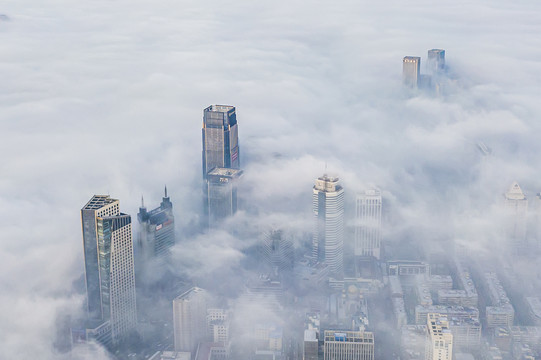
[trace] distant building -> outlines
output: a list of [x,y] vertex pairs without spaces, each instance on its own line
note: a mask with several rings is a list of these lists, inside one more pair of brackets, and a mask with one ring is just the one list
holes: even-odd
[[344,191],[341,185],[339,185],[339,179],[325,175],[317,179],[313,188],[313,211],[315,223],[314,222],[313,243],[313,256],[316,261],[323,261],[328,265],[331,276],[341,278],[343,277],[344,237]]
[[381,253],[380,249],[381,235],[382,201],[381,193],[379,189],[374,188],[357,195],[356,203],[355,226],[355,246],[354,250],[356,256],[370,256],[380,260]]
[[238,132],[236,114],[236,110],[234,106],[224,105],[211,105],[204,110],[202,133],[203,153],[203,179],[206,180],[209,172],[215,168],[226,168],[239,169],[239,155]]
[[407,56],[403,58],[403,82],[405,86],[413,88],[417,88],[419,84],[420,74],[420,69],[421,57]]
[[[108,195],[94,195],[91,199],[81,210],[83,237],[88,314],[90,320],[109,322],[110,326],[112,343],[117,343],[135,330],[137,322],[133,244],[132,239],[131,216],[119,212],[119,200],[113,199]],[[99,325],[95,329],[103,329]]]
[[487,325],[489,328],[501,326],[508,327],[513,326],[514,318],[514,309],[496,274],[492,272],[488,272],[484,274],[485,283],[492,307],[487,305],[486,310]]
[[415,280],[419,274],[428,278],[430,275],[430,264],[421,261],[399,260],[395,260],[387,262],[388,270],[389,275],[397,275],[401,277],[413,277]]
[[326,330],[324,334],[324,360],[340,359],[341,360],[374,360],[374,337],[372,332],[350,331],[342,331]]
[[207,174],[207,203],[209,226],[212,227],[236,213],[238,207],[237,198],[237,187],[239,178],[242,176],[243,170],[227,168],[216,167]]
[[281,230],[271,230],[264,233],[263,238],[262,251],[263,259],[272,267],[281,270],[292,270],[294,261],[294,250],[292,241],[288,239],[286,234]]
[[416,324],[426,324],[428,317],[429,313],[437,313],[448,318],[455,319],[459,321],[467,321],[471,319],[478,320],[479,318],[479,310],[476,308],[471,308],[459,306],[449,306],[439,305],[425,306],[417,305],[415,308],[415,318]]
[[427,338],[427,325],[404,325],[401,329],[401,341],[400,345],[401,355],[401,359],[408,360],[425,360],[425,354]]
[[425,360],[453,360],[453,336],[450,330],[448,321],[446,317],[436,313],[432,313],[428,315],[427,321],[428,339],[425,354]]
[[226,344],[229,340],[229,318],[228,314],[225,309],[213,308],[209,308],[207,311],[207,322],[208,332],[212,341],[216,343],[221,342]]
[[[170,253],[170,249],[175,245],[175,230],[174,217],[172,211],[173,206],[167,193],[167,188],[165,188],[165,194],[159,207],[148,212],[143,201],[137,217],[139,222],[139,231],[136,250],[137,271],[144,272],[149,261],[156,259],[165,259]],[[138,277],[142,276],[144,274],[137,273]]]
[[428,70],[431,74],[435,74],[444,70],[445,68],[445,50],[439,49],[430,49],[432,50],[428,50],[428,60],[427,62],[428,66]]
[[310,330],[306,329],[308,330],[304,330],[303,351],[303,360],[318,360],[319,343],[316,330]]
[[195,353],[198,343],[206,340],[207,330],[207,310],[206,306],[207,300],[207,295],[206,291],[198,287],[194,287],[179,296],[173,300],[174,347],[176,351],[188,352]]
[[530,317],[535,325],[537,326],[541,326],[541,298],[539,297],[526,297],[526,301],[528,305],[528,309],[529,311]]
[[513,182],[508,190],[505,194],[505,207],[507,211],[508,218],[506,235],[508,236],[509,244],[513,252],[519,254],[523,254],[527,251],[526,236],[527,213],[528,207],[528,201],[522,190],[517,182]]

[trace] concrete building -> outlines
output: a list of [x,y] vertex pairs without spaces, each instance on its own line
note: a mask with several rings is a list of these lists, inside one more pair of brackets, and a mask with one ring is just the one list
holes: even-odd
[[85,275],[87,294],[87,302],[89,319],[99,321],[110,321],[112,344],[117,343],[136,329],[137,320],[136,307],[134,257],[130,216],[119,212],[119,200],[113,199],[106,195],[94,195],[91,199],[81,210],[85,268]]
[[415,284],[415,293],[417,297],[417,303],[422,306],[432,306],[433,302],[428,284],[425,280],[425,276],[419,276]]
[[209,226],[211,227],[215,226],[225,219],[235,214],[238,208],[237,195],[237,190],[238,182],[243,173],[242,170],[216,167],[208,172],[207,177],[207,205]]
[[449,318],[449,327],[453,335],[453,339],[454,347],[461,350],[468,349],[477,349],[481,344],[481,322],[477,319],[459,319]]
[[236,110],[234,106],[224,105],[212,105],[204,109],[202,132],[202,145],[203,149],[202,154],[203,162],[202,166],[203,178],[205,181],[209,172],[215,168],[226,168],[239,169],[240,165],[239,158],[238,128],[237,127]]
[[509,246],[513,253],[518,254],[525,254],[528,250],[526,239],[527,215],[528,205],[528,201],[518,183],[516,181],[511,184],[509,189],[505,194],[505,206],[507,213],[506,234],[509,241]]
[[428,280],[429,286],[431,290],[437,293],[440,290],[451,290],[453,286],[453,280],[451,276],[449,275],[431,275]]
[[313,256],[316,261],[323,261],[328,265],[331,276],[338,278],[343,278],[344,236],[344,191],[342,186],[338,183],[340,179],[324,175],[316,180],[313,189],[313,207],[314,221],[313,244]]
[[448,321],[446,317],[440,314],[432,313],[428,315],[427,321],[428,339],[425,354],[425,360],[453,360],[453,335],[450,330]]
[[393,275],[397,275],[401,277],[413,277],[414,280],[416,280],[418,275],[422,275],[428,278],[430,275],[430,268],[429,264],[421,261],[399,260],[387,261],[388,272],[389,276]]
[[405,86],[413,88],[417,88],[419,85],[421,57],[407,56],[403,58],[403,82]]
[[457,305],[468,307],[477,307],[478,303],[478,294],[470,273],[469,269],[463,260],[456,258],[454,262],[455,266],[455,271],[459,285],[462,291],[443,291],[441,299],[450,305],[454,305],[453,302]]
[[539,297],[526,297],[526,301],[528,306],[530,317],[535,325],[537,326],[541,326],[541,298]]
[[491,305],[486,307],[486,311],[487,325],[489,328],[501,326],[512,327],[514,320],[514,309],[495,272],[488,272],[484,274],[484,278]]
[[174,335],[174,341],[175,351],[190,352],[194,354],[197,348],[199,342],[204,341],[207,337],[207,294],[205,290],[197,287],[193,287],[173,300],[173,313]]
[[380,260],[381,254],[381,229],[382,207],[382,199],[380,190],[376,188],[372,188],[357,195],[356,202],[355,227],[355,244],[354,251],[356,256],[369,256]]
[[320,315],[317,311],[313,313],[306,313],[304,336],[303,343],[303,360],[318,360],[319,352],[319,345],[321,340],[320,331]]
[[374,338],[373,333],[369,332],[351,331],[342,331],[326,330],[324,333],[324,360],[374,360]]
[[429,313],[437,313],[448,318],[459,320],[467,320],[471,319],[478,320],[479,318],[479,310],[476,308],[471,308],[459,306],[450,306],[438,305],[426,306],[417,305],[415,308],[415,320],[416,324],[426,324]]
[[209,308],[207,311],[207,330],[209,335],[212,342],[217,343],[219,342],[226,343],[229,341],[229,317],[227,312],[225,309],[213,308]]

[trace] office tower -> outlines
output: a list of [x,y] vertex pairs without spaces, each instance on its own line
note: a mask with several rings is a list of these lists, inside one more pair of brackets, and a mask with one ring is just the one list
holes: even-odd
[[134,263],[131,222],[131,216],[119,212],[119,200],[112,199],[107,195],[96,195],[81,209],[85,265],[85,275],[89,318],[93,320],[110,321],[112,341],[116,343],[136,328],[136,309]]
[[174,345],[176,351],[194,352],[197,348],[198,343],[206,340],[207,328],[207,310],[206,306],[207,300],[207,295],[206,291],[200,288],[194,287],[173,300]]
[[238,133],[235,107],[224,105],[212,105],[204,109],[204,114],[202,132],[202,143],[203,147],[202,158],[203,162],[202,166],[203,174],[203,179],[207,179],[207,175],[213,168],[228,168],[239,169],[239,156]]
[[281,230],[270,230],[272,231],[265,232],[263,236],[262,252],[263,258],[271,267],[284,271],[293,269],[294,255],[293,242],[288,239],[286,234]]
[[229,340],[229,317],[227,312],[225,309],[215,308],[209,308],[207,311],[207,330],[209,335],[212,342],[218,342],[227,343]]
[[307,329],[304,330],[303,353],[303,360],[318,360],[319,343],[316,330],[311,330]]
[[174,246],[175,242],[174,217],[172,211],[173,206],[167,193],[167,187],[165,187],[165,193],[160,206],[148,212],[143,201],[137,217],[139,222],[139,234],[137,244],[138,259],[143,263],[147,262],[152,259],[162,259],[166,257],[170,254],[170,249]]
[[453,336],[449,328],[449,323],[446,317],[436,313],[430,313],[427,318],[428,340],[426,345],[425,358],[427,360],[453,360]]
[[242,170],[236,169],[216,167],[207,173],[207,203],[209,226],[213,227],[221,221],[235,214],[237,210],[237,189],[238,181],[242,174]]
[[371,256],[380,259],[381,225],[381,221],[382,199],[380,189],[373,188],[365,191],[357,195],[356,204],[355,233],[355,246],[354,251],[356,256]]
[[445,68],[445,50],[439,49],[430,49],[432,50],[428,50],[428,59],[427,63],[428,67],[428,71],[433,75],[443,71]]
[[341,331],[325,330],[324,335],[324,360],[374,360],[374,338],[372,332],[354,331]]
[[313,236],[313,256],[316,261],[325,261],[329,267],[330,274],[341,279],[343,275],[343,252],[344,230],[344,192],[342,186],[338,184],[339,179],[324,175],[316,180],[313,189],[313,212],[315,220],[315,226]]
[[419,57],[407,56],[403,58],[403,81],[404,85],[409,86],[407,87],[417,88],[419,84],[420,72],[420,68],[421,58]]
[[509,242],[513,252],[521,254],[527,252],[526,239],[526,225],[528,205],[528,201],[518,183],[514,181],[505,195],[505,205],[508,217],[506,234],[507,234]]

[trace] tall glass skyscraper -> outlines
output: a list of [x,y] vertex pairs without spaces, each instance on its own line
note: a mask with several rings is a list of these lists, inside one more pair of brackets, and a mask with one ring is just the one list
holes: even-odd
[[203,179],[207,179],[207,174],[216,167],[239,169],[239,157],[238,132],[237,126],[236,111],[235,106],[221,105],[211,105],[204,110],[202,133],[202,143],[203,147],[202,154],[202,165]]
[[119,212],[119,200],[112,199],[107,195],[96,195],[81,209],[85,267],[85,279],[87,291],[87,299],[89,319],[110,322],[112,339],[113,343],[118,342],[136,327],[136,308],[134,262],[131,223],[131,216]]
[[237,184],[239,179],[242,175],[244,171],[237,169],[216,167],[207,174],[207,195],[206,193],[208,216],[209,226],[213,227],[226,218],[235,214],[237,210]]
[[330,274],[335,277],[339,278],[343,277],[343,258],[344,228],[344,192],[342,186],[338,184],[339,179],[324,175],[317,179],[313,188],[313,211],[315,222],[313,236],[313,256],[316,261],[324,261],[329,267]]
[[421,58],[419,57],[407,56],[403,58],[403,81],[404,85],[409,86],[407,87],[417,88],[419,84],[420,74],[420,68]]

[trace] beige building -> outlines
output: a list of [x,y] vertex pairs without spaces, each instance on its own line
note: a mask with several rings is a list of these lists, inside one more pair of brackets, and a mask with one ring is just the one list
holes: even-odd
[[449,323],[446,317],[436,313],[429,313],[427,320],[428,340],[426,344],[425,359],[428,360],[453,360],[453,336],[449,328]]
[[181,351],[194,353],[196,351],[198,344],[206,339],[207,331],[207,315],[206,300],[207,294],[205,290],[197,287],[193,287],[173,300],[174,343],[175,347],[175,351]]

